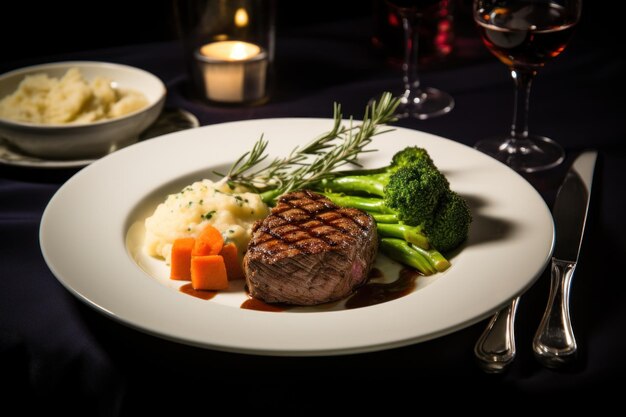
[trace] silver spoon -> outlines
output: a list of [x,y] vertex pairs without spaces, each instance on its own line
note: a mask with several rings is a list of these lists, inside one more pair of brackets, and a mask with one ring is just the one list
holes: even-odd
[[520,297],[515,297],[510,304],[495,314],[482,334],[476,343],[474,349],[475,355],[484,371],[490,373],[499,373],[504,372],[510,363],[514,360],[516,353],[515,335],[514,331],[515,317]]

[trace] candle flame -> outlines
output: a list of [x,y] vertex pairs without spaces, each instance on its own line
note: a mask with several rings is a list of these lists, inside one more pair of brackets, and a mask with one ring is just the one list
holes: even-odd
[[248,25],[248,23],[249,19],[248,14],[244,8],[240,8],[236,10],[234,17],[234,22],[237,27],[244,27]]
[[221,41],[207,44],[201,47],[199,51],[201,55],[213,59],[233,61],[237,61],[249,59],[261,53],[261,48],[258,46],[250,43],[239,41]]
[[228,58],[235,60],[239,60],[247,58],[248,54],[246,50],[245,45],[242,43],[238,42],[233,45]]

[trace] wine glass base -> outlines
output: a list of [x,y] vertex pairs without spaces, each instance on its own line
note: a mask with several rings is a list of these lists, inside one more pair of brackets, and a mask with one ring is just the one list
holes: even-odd
[[397,109],[395,114],[398,119],[413,117],[422,120],[443,115],[451,111],[454,107],[454,100],[449,94],[434,88],[424,88],[410,94],[400,97],[400,104]]
[[490,138],[480,141],[475,144],[474,148],[502,162],[518,172],[530,173],[549,169],[557,166],[562,163],[565,157],[565,153],[562,147],[554,141],[546,137],[529,135],[527,139],[521,140],[515,140],[509,137]]

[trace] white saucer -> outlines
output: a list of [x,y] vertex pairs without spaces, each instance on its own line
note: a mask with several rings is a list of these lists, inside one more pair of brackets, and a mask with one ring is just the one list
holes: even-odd
[[[0,164],[27,168],[50,169],[78,168],[86,166],[99,158],[87,159],[63,160],[45,159],[25,154],[18,149],[12,146],[2,138],[0,138]],[[198,127],[199,123],[198,119],[192,114],[185,110],[179,109],[166,109],[161,114],[154,124],[141,134],[138,141],[142,141],[168,133]]]

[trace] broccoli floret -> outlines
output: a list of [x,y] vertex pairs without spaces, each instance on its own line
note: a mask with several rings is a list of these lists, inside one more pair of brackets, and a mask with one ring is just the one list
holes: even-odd
[[385,237],[401,238],[408,242],[426,249],[430,247],[435,248],[440,251],[445,252],[455,248],[463,242],[467,236],[472,218],[469,208],[465,200],[453,191],[447,190],[440,198],[433,213],[425,221],[413,226],[405,224],[400,220],[401,216],[399,212],[387,206],[385,200],[377,197],[369,197],[357,196],[334,193],[323,193],[332,201],[339,206],[357,208],[365,211],[372,215],[377,224],[377,228],[380,236]]
[[445,270],[450,264],[441,253],[455,248],[466,239],[472,218],[466,202],[450,189],[449,183],[443,174],[437,169],[429,155],[423,148],[409,147],[395,154],[389,167],[373,170],[365,170],[340,174],[334,178],[317,183],[317,188],[339,206],[358,208],[371,214],[376,221],[378,233],[381,238],[381,250],[394,259],[414,267],[427,274]]
[[[469,212],[465,203],[460,197],[454,195],[450,189],[448,180],[436,167],[427,151],[418,147],[408,147],[394,155],[390,166],[380,169],[359,171],[357,175],[341,175],[332,179],[320,182],[318,189],[326,194],[338,205],[358,208],[385,218],[384,223],[393,223],[410,226],[421,226],[420,234],[425,234],[432,245],[439,250],[446,251],[458,245],[466,235],[471,217],[466,216]],[[396,226],[382,226],[387,230],[401,230]],[[400,237],[398,232],[393,235],[386,234],[391,237]],[[452,219],[457,219],[458,227],[454,225]],[[448,225],[449,231],[443,225]]]
[[410,225],[420,225],[429,220],[439,203],[440,198],[449,191],[449,183],[443,174],[433,166],[423,160],[399,169],[391,176],[385,188],[384,199],[387,206],[397,211],[400,220]]
[[[390,165],[381,169],[360,171],[356,174],[340,175],[334,178],[321,181],[316,188],[325,192],[340,193],[351,195],[361,195],[382,197],[386,206],[392,209],[397,215],[399,220],[410,225],[418,225],[424,223],[432,214],[438,203],[440,198],[449,188],[449,183],[443,174],[437,169],[427,151],[418,147],[408,147],[395,154]],[[370,210],[359,206],[355,207],[384,214],[383,210]]]
[[391,162],[391,166],[395,166],[399,168],[405,166],[409,165],[418,161],[426,162],[428,165],[435,166],[430,156],[426,150],[422,148],[414,146],[416,147],[408,147],[396,153],[393,157]]
[[416,164],[420,166],[432,168],[436,170],[431,158],[425,149],[417,147],[408,147],[394,154],[391,164],[387,167],[369,170],[349,171],[344,175],[335,176],[335,178],[322,180],[317,188],[328,191],[337,192],[377,195],[381,197],[385,197],[385,188],[392,177],[398,170],[412,166]]
[[460,245],[468,236],[469,228],[472,218],[470,210],[465,200],[453,191],[450,191],[442,197],[440,202],[432,217],[425,223],[424,230],[431,244],[439,250],[445,252],[453,249]]

